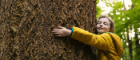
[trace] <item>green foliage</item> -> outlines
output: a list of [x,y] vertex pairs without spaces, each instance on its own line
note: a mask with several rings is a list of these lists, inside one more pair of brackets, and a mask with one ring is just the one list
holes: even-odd
[[140,0],[131,0],[132,2],[132,4],[136,5],[140,3]]
[[96,18],[98,18],[101,14],[102,11],[100,7],[96,6]]
[[99,0],[96,0],[96,4],[100,3],[99,2]]
[[[108,7],[112,7],[112,9],[108,15],[113,19],[115,23],[115,27],[114,32],[115,33],[120,36],[123,40],[123,46],[125,51],[124,56],[123,54],[123,56],[124,60],[129,60],[131,59],[125,57],[129,57],[129,53],[129,51],[126,50],[128,50],[128,46],[125,44],[128,43],[126,38],[127,36],[127,35],[123,33],[126,32],[128,34],[129,34],[129,30],[134,29],[135,32],[137,32],[137,28],[140,28],[140,18],[139,20],[140,16],[140,0],[131,0],[133,5],[132,4],[133,8],[131,6],[131,9],[127,10],[125,8],[123,2],[117,1],[119,2],[112,1],[114,2],[108,2],[108,0],[104,0],[102,1],[106,1],[105,2]],[[140,59],[140,55],[137,54],[138,51],[139,53],[140,49],[139,50],[137,49],[136,51],[134,50],[136,46],[135,43],[133,43],[133,54],[134,52],[136,53],[132,55],[135,56],[135,59]],[[133,39],[132,43],[133,42],[136,42],[135,40],[137,39]],[[123,35],[124,37],[124,38],[122,37]],[[128,54],[125,54],[126,53],[128,53]]]
[[[103,12],[101,8],[102,7],[96,6],[96,18],[98,18],[101,14]],[[96,0],[96,4],[97,4],[101,1],[98,0]]]
[[[140,58],[140,54],[139,56],[140,52],[139,54],[140,50],[138,47],[136,50],[136,52],[135,56],[136,60],[139,60]],[[139,46],[140,48],[140,45],[138,45]]]

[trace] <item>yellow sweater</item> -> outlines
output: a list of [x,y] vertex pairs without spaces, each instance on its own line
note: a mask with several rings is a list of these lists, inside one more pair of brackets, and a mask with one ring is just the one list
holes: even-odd
[[101,60],[120,60],[120,58],[123,54],[123,50],[122,43],[120,37],[115,34],[111,33],[105,33],[98,35],[94,34],[84,30],[77,27],[71,27],[73,28],[73,32],[71,36],[71,38],[73,38],[88,45],[92,46],[98,49],[98,59]]

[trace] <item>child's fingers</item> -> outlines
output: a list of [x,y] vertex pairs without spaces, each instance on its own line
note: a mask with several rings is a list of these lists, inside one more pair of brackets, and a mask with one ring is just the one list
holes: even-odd
[[62,37],[62,35],[59,34],[57,35],[54,36],[61,37]]
[[53,30],[52,33],[56,33],[58,31]]
[[58,26],[59,29],[64,29],[66,27]]
[[63,29],[61,29],[53,29],[53,31],[59,31]]
[[58,29],[53,29],[52,32],[56,32],[60,30]]
[[60,33],[58,32],[56,32],[53,34],[60,35]]
[[52,32],[54,33],[56,31],[53,30]]

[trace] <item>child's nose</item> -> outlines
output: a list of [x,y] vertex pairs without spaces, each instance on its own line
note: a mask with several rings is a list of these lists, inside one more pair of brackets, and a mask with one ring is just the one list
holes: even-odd
[[103,26],[103,24],[100,24],[100,26]]

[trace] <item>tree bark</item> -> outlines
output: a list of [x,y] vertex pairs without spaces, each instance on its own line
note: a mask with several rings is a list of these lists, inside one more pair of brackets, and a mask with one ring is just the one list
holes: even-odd
[[57,28],[57,26],[63,26],[67,28],[71,28],[72,26],[76,26],[84,29],[93,33],[95,32],[96,22],[96,0],[1,0],[0,19],[0,45],[1,48],[0,53],[0,60],[27,60],[25,59],[31,60],[29,59],[36,60],[96,60],[95,52],[95,48],[92,47],[84,44],[69,37],[62,37],[64,38],[55,37],[51,32],[53,28]]

